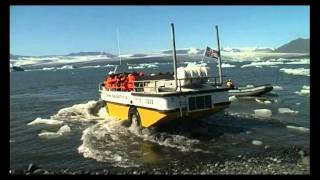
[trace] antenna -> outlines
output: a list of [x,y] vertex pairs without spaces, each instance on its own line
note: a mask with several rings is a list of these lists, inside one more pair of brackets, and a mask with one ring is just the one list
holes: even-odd
[[[118,52],[119,62],[120,60],[119,66],[121,66],[122,62],[121,64],[121,58],[120,53],[121,55],[120,50],[119,35],[119,30],[118,27],[116,33],[117,31],[117,38]],[[118,66],[118,65],[116,65],[114,71],[114,73],[116,73]]]
[[118,56],[120,61],[120,65],[121,67],[121,62],[120,49],[119,36],[119,29],[117,29],[117,36],[118,50]]

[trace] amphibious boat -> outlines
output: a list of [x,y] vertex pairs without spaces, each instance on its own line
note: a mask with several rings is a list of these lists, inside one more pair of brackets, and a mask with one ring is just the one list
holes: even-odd
[[192,118],[191,119],[209,116],[230,106],[229,96],[228,92],[229,88],[223,86],[223,80],[221,72],[221,61],[218,30],[218,27],[216,26],[218,45],[218,51],[219,73],[218,77],[208,77],[208,68],[204,66],[198,65],[191,67],[177,67],[177,63],[175,43],[174,25],[171,23],[173,68],[173,74],[167,74],[151,76],[136,77],[133,89],[129,90],[122,90],[118,88],[109,88],[104,85],[99,87],[100,99],[104,101],[105,107],[109,115],[121,121],[126,120],[131,125],[133,123],[143,128],[154,126],[161,122],[177,119]]

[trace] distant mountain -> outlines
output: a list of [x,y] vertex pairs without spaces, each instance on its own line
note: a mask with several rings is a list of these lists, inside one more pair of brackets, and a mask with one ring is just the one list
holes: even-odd
[[240,49],[232,48],[221,48],[221,51],[226,52],[241,52],[241,50]]
[[310,39],[308,39],[298,38],[298,39],[288,42],[290,43],[285,44],[280,47],[274,50],[276,51],[273,52],[290,53],[310,53]]
[[10,59],[18,59],[23,57],[27,57],[28,56],[24,56],[18,55],[10,54]]
[[274,50],[275,49],[267,48],[257,48],[252,51],[257,52],[273,52]]
[[116,56],[110,53],[102,52],[78,52],[76,53],[71,53],[66,55],[69,56],[91,56],[104,55],[108,57],[116,57]]

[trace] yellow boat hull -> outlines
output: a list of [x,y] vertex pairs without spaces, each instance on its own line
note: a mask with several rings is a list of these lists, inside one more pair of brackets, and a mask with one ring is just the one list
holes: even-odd
[[[172,120],[177,119],[181,117],[181,113],[180,110],[166,111],[160,111],[143,107],[136,107],[138,113],[140,117],[141,125],[141,126],[146,128],[156,124],[159,122]],[[120,121],[128,119],[129,107],[130,109],[129,105],[120,104],[111,102],[106,102],[106,109],[110,117],[114,117]],[[187,113],[183,111],[183,116],[189,117],[192,118],[199,118],[209,116],[226,108],[230,106],[230,102],[226,102],[224,103],[215,104],[213,108],[188,112],[188,114],[185,114]]]

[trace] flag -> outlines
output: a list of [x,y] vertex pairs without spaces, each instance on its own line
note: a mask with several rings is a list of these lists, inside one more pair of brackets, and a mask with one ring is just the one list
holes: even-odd
[[218,56],[218,51],[216,51],[207,46],[205,50],[205,57],[218,58],[219,54]]

